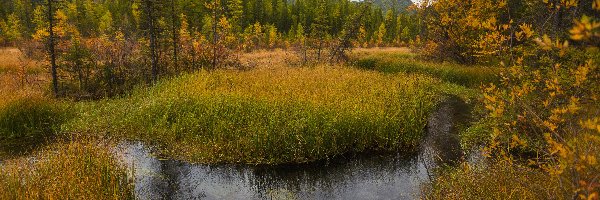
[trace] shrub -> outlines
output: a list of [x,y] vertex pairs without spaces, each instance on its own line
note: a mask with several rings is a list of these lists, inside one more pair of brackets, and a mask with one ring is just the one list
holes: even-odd
[[[596,199],[600,193],[600,186],[598,178],[600,171],[600,164],[596,161],[600,156],[599,146],[600,142],[600,121],[598,117],[600,110],[598,102],[600,91],[600,75],[598,43],[594,42],[599,38],[597,19],[585,17],[575,20],[576,25],[570,30],[571,38],[580,45],[574,47],[566,40],[560,38],[552,39],[547,35],[529,42],[528,46],[515,53],[519,58],[509,66],[503,74],[502,83],[485,88],[483,101],[488,112],[487,119],[494,122],[491,126],[492,131],[490,144],[486,150],[501,159],[541,168],[547,173],[561,180],[562,185],[573,189],[568,191],[574,197],[582,199]],[[595,9],[600,10],[597,3],[593,5]]]

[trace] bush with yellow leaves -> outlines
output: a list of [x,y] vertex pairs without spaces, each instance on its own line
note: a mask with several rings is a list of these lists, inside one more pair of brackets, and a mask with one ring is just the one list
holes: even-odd
[[[569,45],[569,40],[554,38],[545,35],[540,39],[526,39],[531,45],[515,50],[515,59],[502,75],[502,81],[499,86],[491,85],[485,88],[483,103],[489,113],[488,118],[495,122],[492,126],[492,139],[486,150],[491,155],[515,165],[524,164],[541,168],[552,178],[557,180],[563,191],[556,196],[567,198],[597,199],[600,191],[600,165],[597,160],[600,156],[600,105],[598,101],[600,97],[600,53],[597,42],[600,25],[594,17],[583,16],[575,22],[570,32],[570,41],[576,45]],[[599,10],[598,5],[596,0],[593,8]]]

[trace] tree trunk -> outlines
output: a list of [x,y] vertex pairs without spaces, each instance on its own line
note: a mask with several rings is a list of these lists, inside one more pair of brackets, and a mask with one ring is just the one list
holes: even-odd
[[175,4],[175,0],[171,0],[171,12],[172,24],[172,28],[173,56],[174,68],[177,73],[178,70],[178,43],[179,41],[177,32],[176,17]]
[[321,37],[320,36],[319,41],[317,56],[317,61],[319,61],[320,63],[321,59],[321,53],[323,41],[323,38]]
[[217,61],[217,22],[218,24],[217,19],[218,15],[217,10],[218,9],[216,5],[213,11],[214,16],[213,17],[213,24],[212,28],[213,34],[213,39],[212,43],[213,47],[212,65],[212,69],[216,69]]
[[54,24],[53,9],[52,5],[54,0],[48,0],[48,7],[49,33],[48,52],[50,55],[52,83],[53,91],[55,96],[58,97],[59,95],[58,81],[57,72],[56,58],[55,45],[55,36],[53,28],[54,28]]
[[155,20],[153,14],[152,16],[153,9],[152,9],[154,5],[153,4],[152,0],[146,0],[146,10],[148,18],[149,28],[150,45],[151,61],[151,77],[152,83],[156,83],[158,75],[158,59],[156,49],[157,44],[156,43],[156,33]]

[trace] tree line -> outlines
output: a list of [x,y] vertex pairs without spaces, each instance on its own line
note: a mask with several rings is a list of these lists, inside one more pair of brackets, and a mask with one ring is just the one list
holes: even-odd
[[[45,15],[48,11],[46,4],[53,2],[55,8],[54,15],[77,31],[80,36],[86,38],[98,37],[104,35],[113,35],[119,31],[127,37],[135,37],[141,35],[149,27],[149,23],[154,21],[158,32],[164,36],[171,36],[182,28],[191,33],[210,38],[213,24],[218,24],[222,17],[230,27],[230,31],[236,34],[247,34],[255,31],[257,25],[260,25],[261,31],[266,33],[273,32],[277,38],[269,38],[284,40],[294,39],[299,35],[319,32],[318,28],[321,23],[327,28],[324,32],[326,37],[334,37],[340,34],[342,30],[347,17],[358,11],[360,2],[345,0],[301,0],[296,1],[280,0],[223,0],[219,1],[173,0],[136,0],[132,1],[104,0],[6,0],[0,3],[0,37],[3,44],[8,45],[21,39],[31,39],[39,28],[40,23],[48,23]],[[406,9],[413,3],[409,0],[402,0],[376,4],[366,11],[365,16],[361,21],[362,28],[365,34],[363,40],[368,41],[380,39],[382,43],[396,43],[413,39],[419,31],[414,22],[414,15]],[[216,8],[219,19],[215,22],[213,12]],[[218,8],[210,6],[215,3]],[[377,37],[381,34],[382,38]]]
[[58,96],[74,96],[78,98],[96,98],[121,94],[138,83],[155,83],[159,77],[187,71],[228,67],[244,68],[233,54],[260,49],[290,48],[298,51],[305,63],[311,60],[338,60],[349,47],[358,46],[365,47],[407,44],[416,39],[422,26],[409,0],[393,1],[375,4],[369,1],[358,2],[347,0],[308,0],[298,1],[276,0],[226,0],[208,1],[186,0],[137,0],[131,1],[109,0],[8,0],[0,3],[0,44],[7,46],[18,46],[29,56],[35,58],[48,58],[52,76],[54,93]]

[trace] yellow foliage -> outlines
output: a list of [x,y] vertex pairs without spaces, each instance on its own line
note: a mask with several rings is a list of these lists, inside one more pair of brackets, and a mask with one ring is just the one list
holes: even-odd
[[[507,5],[507,1],[468,1],[468,2],[457,0],[441,0],[433,2],[432,6],[438,16],[428,24],[428,29],[436,35],[442,35],[445,37],[434,38],[434,42],[438,43],[439,51],[461,51],[454,53],[463,59],[473,59],[471,57],[483,57],[496,55],[506,50],[505,44],[510,38],[509,32],[511,23],[504,23],[499,20],[501,13]],[[524,33],[517,33],[521,35]]]
[[600,35],[597,31],[598,27],[600,27],[600,23],[587,16],[584,15],[580,20],[575,20],[574,22],[575,24],[569,32],[571,35],[571,39],[576,40],[583,40],[588,39],[594,37],[600,37]]
[[[519,49],[513,65],[506,68],[506,72],[501,74],[502,78],[501,87],[491,86],[484,90],[483,101],[489,118],[497,121],[493,127],[494,134],[487,150],[512,163],[514,159],[508,149],[528,147],[537,153],[538,158],[528,160],[530,165],[537,165],[553,176],[572,184],[574,194],[582,199],[596,198],[600,185],[595,177],[600,171],[597,160],[600,150],[600,118],[593,116],[600,108],[597,102],[597,96],[600,92],[597,83],[600,74],[594,59],[597,53],[592,47],[582,50],[570,46],[568,40],[554,39],[547,35],[531,40],[534,34],[529,25],[521,24],[515,34],[516,40],[531,41],[537,46]],[[573,27],[569,32],[572,40],[591,41],[600,37],[597,30],[600,24],[590,17],[583,16],[580,20],[576,20]],[[554,6],[571,7],[578,6],[576,1],[562,1]],[[583,55],[583,57],[572,57],[573,54]],[[594,9],[598,7],[598,2],[594,2]]]

